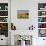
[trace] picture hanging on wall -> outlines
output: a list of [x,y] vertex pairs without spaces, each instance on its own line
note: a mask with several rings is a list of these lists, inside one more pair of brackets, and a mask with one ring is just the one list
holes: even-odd
[[29,17],[29,10],[17,10],[17,18],[20,19],[28,19]]

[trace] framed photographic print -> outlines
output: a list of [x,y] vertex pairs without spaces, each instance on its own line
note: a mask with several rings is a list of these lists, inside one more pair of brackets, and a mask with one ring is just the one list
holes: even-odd
[[28,19],[29,17],[29,10],[17,10],[17,18],[20,19]]

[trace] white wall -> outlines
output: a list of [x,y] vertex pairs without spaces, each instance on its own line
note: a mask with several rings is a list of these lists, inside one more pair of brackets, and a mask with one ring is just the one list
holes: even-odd
[[[36,6],[37,6],[37,2],[33,1],[32,0],[30,1],[30,0],[28,0],[27,1],[25,0],[25,1],[21,1],[21,0],[19,1],[18,0],[13,0],[11,1],[11,15],[12,16],[11,19],[12,21],[11,22],[13,22],[16,25],[17,30],[28,30],[29,26],[31,26],[32,24],[36,22],[37,23],[36,21],[37,21],[37,16],[36,15],[37,13],[36,12],[37,11],[37,7]],[[17,10],[29,10],[29,19],[17,19]],[[34,22],[35,19],[36,21]],[[33,4],[34,4],[34,5]],[[35,18],[36,18],[36,19]],[[34,25],[35,25],[35,24]]]
[[[20,32],[20,35],[22,33],[26,34],[27,31],[28,31],[29,26],[31,26],[33,24],[35,26],[35,29],[33,34],[34,36],[39,36],[37,34],[38,31],[37,31],[37,8],[38,8],[37,0],[25,0],[25,1],[24,0],[23,1],[20,0],[19,2],[18,0],[11,0],[11,22],[13,22],[16,25],[16,28],[17,28],[16,32],[18,33],[18,32]],[[29,19],[27,19],[25,20],[23,19],[22,21],[21,19],[17,19],[17,10],[29,10]],[[33,42],[33,44],[37,44],[37,42]],[[35,38],[32,40],[35,41]],[[21,32],[19,30],[21,30]],[[23,30],[23,31],[22,31]],[[26,30],[27,30],[27,31]],[[26,31],[26,32],[25,31]],[[30,33],[29,33],[30,34]],[[36,41],[37,41],[37,40]]]
[[[28,30],[28,27],[31,26],[33,24],[35,26],[35,30],[33,30],[33,37],[35,37],[33,38],[33,46],[41,46],[41,45],[39,45],[39,44],[43,44],[43,39],[42,38],[38,38],[38,30],[37,27],[38,27],[38,18],[37,17],[38,17],[38,3],[46,3],[46,0],[11,0],[11,22],[14,23],[14,25],[16,25],[17,30],[16,31],[18,30],[19,33],[19,30],[23,30],[23,34],[25,30]],[[29,19],[26,19],[27,20],[23,19],[21,20],[21,19],[17,19],[17,10],[29,10]],[[20,33],[22,33],[22,31]],[[38,43],[40,43],[38,44]],[[25,33],[26,33],[26,32]],[[42,40],[41,39],[42,39]]]

